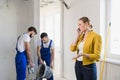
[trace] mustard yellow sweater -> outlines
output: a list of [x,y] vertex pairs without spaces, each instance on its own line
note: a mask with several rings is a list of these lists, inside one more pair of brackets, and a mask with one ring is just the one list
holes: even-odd
[[[83,52],[84,54],[88,54],[91,56],[88,58],[84,56],[83,57],[83,65],[86,65],[94,63],[100,59],[100,56],[102,44],[101,36],[93,31],[89,32],[86,38],[83,48]],[[79,38],[79,39],[76,45],[73,46],[73,45],[70,46],[70,50],[74,52],[75,50],[77,54],[78,52],[78,46],[80,43],[82,39],[83,35],[82,34]]]

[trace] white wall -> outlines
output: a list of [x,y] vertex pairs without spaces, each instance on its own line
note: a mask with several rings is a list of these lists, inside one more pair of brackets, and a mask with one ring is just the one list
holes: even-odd
[[64,21],[63,30],[64,34],[63,39],[64,37],[63,41],[64,39],[64,50],[63,48],[64,52],[64,77],[68,80],[75,80],[74,64],[74,61],[72,61],[72,57],[75,55],[70,51],[70,45],[75,37],[77,33],[76,30],[78,26],[77,22],[79,18],[83,16],[88,16],[86,17],[90,18],[91,21],[93,25],[94,29],[97,32],[101,32],[99,31],[100,25],[100,3],[99,1],[101,0],[89,0],[91,1],[85,0],[66,0],[68,4],[69,6],[70,4],[70,9],[67,10],[64,6],[64,14],[63,12],[64,17]]
[[[104,61],[104,68],[99,68],[104,71],[103,72],[101,79],[104,80],[119,80],[120,78],[120,61],[116,60],[110,59],[107,58],[105,62]],[[102,64],[103,64],[103,61],[101,61],[100,64]],[[102,65],[99,66],[101,67]]]
[[[36,26],[36,27],[38,31],[39,21],[39,0],[31,0],[27,1],[21,0],[8,0],[8,2],[4,4],[0,4],[0,38],[1,36],[0,41],[0,80],[15,80],[16,76],[15,67],[15,59],[14,61],[16,52],[15,50],[16,42],[18,35],[19,35],[25,32],[29,26]],[[35,50],[31,51],[34,53],[35,53]],[[35,40],[37,39],[36,37]],[[34,41],[33,44],[34,46]],[[31,48],[34,49],[36,48]],[[37,9],[36,7],[37,5]]]
[[8,7],[5,5],[1,6],[0,9],[0,38],[1,36],[0,43],[0,79],[3,80],[15,80],[15,77],[12,75],[15,75],[15,73],[14,66],[15,68],[14,61],[14,57],[15,53],[14,48],[15,50],[15,44],[17,32],[17,18],[16,9],[17,11],[15,3],[14,4],[13,0],[10,3],[9,1],[9,5]]

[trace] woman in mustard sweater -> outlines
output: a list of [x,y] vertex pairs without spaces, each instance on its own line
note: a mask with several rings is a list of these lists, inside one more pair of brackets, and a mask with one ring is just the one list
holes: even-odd
[[91,26],[90,21],[87,17],[83,17],[79,19],[78,24],[78,31],[77,29],[78,34],[77,37],[73,42],[70,47],[71,51],[74,51],[72,52],[76,51],[77,55],[77,56],[72,59],[75,59],[76,60],[75,65],[75,72],[77,80],[97,80],[97,74],[96,63],[94,63],[100,59],[101,48],[102,44],[101,36],[93,31],[92,28],[92,24]]

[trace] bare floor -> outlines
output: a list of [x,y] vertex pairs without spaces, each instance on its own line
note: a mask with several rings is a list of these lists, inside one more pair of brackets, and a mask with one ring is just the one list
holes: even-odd
[[54,77],[56,78],[53,80],[66,80],[66,79],[58,77]]
[[[26,80],[36,80],[34,76],[35,75],[28,75]],[[56,75],[54,75],[54,80],[67,80],[63,78]],[[45,80],[47,79],[42,79]]]
[[[54,75],[54,80],[67,80],[63,78],[62,77],[58,77],[57,75]],[[45,80],[47,79],[42,79]]]
[[[54,80],[66,80],[66,79],[58,77],[55,77]],[[47,80],[45,79],[44,79],[42,80]]]

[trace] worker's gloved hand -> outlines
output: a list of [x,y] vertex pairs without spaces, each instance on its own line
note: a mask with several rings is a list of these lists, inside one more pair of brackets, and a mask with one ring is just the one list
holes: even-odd
[[28,68],[28,72],[29,74],[34,73],[34,64],[31,65],[33,66],[29,65],[27,66]]
[[41,58],[39,61],[40,64],[44,64],[43,60]]
[[30,67],[34,67],[34,63],[32,62],[30,62],[29,65]]

